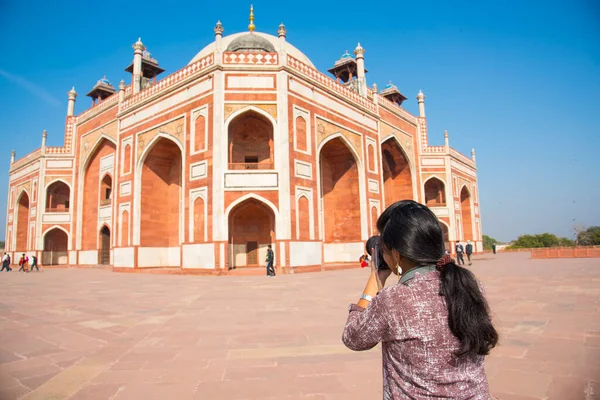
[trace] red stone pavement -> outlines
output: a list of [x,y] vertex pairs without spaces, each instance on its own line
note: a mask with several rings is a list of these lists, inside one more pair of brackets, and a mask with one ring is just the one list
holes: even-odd
[[[359,353],[345,349],[340,339],[349,303],[358,299],[369,270],[359,269],[279,276],[273,279],[260,276],[193,276],[113,273],[102,269],[58,269],[26,274],[14,272],[0,274],[0,399],[247,399],[381,399],[381,348]],[[502,341],[485,363],[493,395],[500,399],[600,399],[600,259],[531,260],[526,253],[477,256],[472,268],[485,285]]]

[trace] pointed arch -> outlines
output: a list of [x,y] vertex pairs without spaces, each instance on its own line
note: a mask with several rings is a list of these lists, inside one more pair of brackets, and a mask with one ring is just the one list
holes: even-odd
[[121,211],[120,222],[120,229],[119,246],[128,247],[130,242],[130,228],[129,230],[130,224],[130,215],[129,208],[128,208]]
[[[99,164],[101,158],[111,155],[116,156],[117,141],[103,133],[97,139],[83,160],[79,168],[79,172],[77,194],[77,219],[75,240],[77,249],[86,250],[97,250],[97,236],[95,233],[97,226],[100,170]],[[90,171],[90,164],[93,160],[99,166]],[[88,176],[91,171],[93,176]]]
[[[368,234],[365,209],[366,205],[364,175],[364,166],[358,153],[346,137],[339,132],[328,137],[319,144],[317,151],[319,214],[319,226],[321,239],[327,242],[357,242],[366,238]],[[340,224],[344,224],[344,229],[333,229]],[[344,157],[344,151],[351,159]],[[323,162],[327,164],[327,168],[322,167]],[[358,180],[358,188],[354,186]],[[337,168],[333,168],[332,161]],[[338,141],[338,145],[333,141]],[[323,175],[326,170],[327,175]]]
[[131,171],[132,148],[132,146],[130,142],[128,142],[124,144],[123,155],[122,174],[129,174]]
[[44,230],[43,234],[42,232],[42,237],[43,237],[50,231],[54,229],[58,229],[62,231],[68,236],[70,236],[70,233],[63,227],[59,225],[53,225]]
[[[415,167],[398,138],[394,135],[388,135],[385,140],[381,141],[381,159],[383,183],[383,195],[386,207],[397,201],[406,199],[417,200]],[[400,152],[394,156],[393,152]]]
[[197,194],[192,201],[192,206],[190,209],[190,217],[192,224],[190,242],[195,243],[202,243],[207,241],[207,207],[205,195]]
[[142,198],[142,171],[147,158],[157,144],[162,140],[166,140],[174,144],[179,150],[180,161],[179,192],[180,198],[178,202],[179,205],[178,210],[179,214],[178,223],[178,244],[183,243],[183,201],[181,201],[184,191],[184,187],[185,181],[183,172],[185,168],[185,151],[181,142],[177,138],[163,132],[159,131],[151,140],[142,152],[136,164],[134,179],[135,183],[134,194],[133,225],[133,245],[140,245],[141,237]]
[[268,245],[274,246],[276,240],[275,227],[275,222],[276,216],[273,209],[268,204],[251,197],[237,203],[234,207],[228,207],[227,219],[229,227],[228,232],[228,237],[229,249],[231,257],[229,263],[231,267],[257,266],[262,265],[267,249]]
[[351,152],[357,165],[359,165],[359,169],[362,170],[363,164],[360,156],[358,152],[354,147],[350,141],[340,132],[331,135],[325,138],[319,145],[317,149],[317,154],[320,154],[321,150],[327,143],[335,139],[341,139],[349,149]]
[[44,198],[43,207],[45,207],[45,212],[69,212],[71,203],[72,189],[70,184],[63,179],[54,179],[45,186],[43,194]]
[[100,228],[98,232],[98,264],[103,265],[110,265],[111,259],[111,239],[112,231],[108,223],[103,223]]
[[277,121],[267,112],[259,108],[252,105],[247,106],[231,113],[225,121],[225,132],[228,132],[229,126],[231,122],[239,116],[249,111],[252,111],[256,113],[261,115],[269,120],[273,126],[275,132],[276,131]]
[[101,206],[110,204],[112,202],[113,192],[113,177],[109,170],[102,175],[99,183],[100,187],[99,194],[99,202]]
[[[226,224],[232,209],[243,202],[249,199],[254,199],[259,201],[263,203],[270,208],[274,215],[276,220],[276,237],[284,232],[278,228],[279,224],[277,223],[280,219],[279,217],[279,213],[276,206],[272,202],[265,198],[257,194],[253,193],[248,194],[244,195],[234,201],[229,205],[225,211],[225,217],[224,219]],[[225,229],[224,232],[228,232]]]
[[310,240],[312,236],[312,232],[311,228],[312,224],[311,211],[310,213],[311,203],[310,199],[304,192],[296,196],[296,240]]
[[15,206],[17,209],[14,214],[16,219],[14,223],[16,227],[15,242],[15,248],[16,252],[29,250],[30,234],[30,229],[29,225],[31,201],[30,193],[23,187],[17,196]]
[[307,128],[308,122],[304,115],[298,115],[294,116],[294,121],[295,139],[296,149],[300,151],[307,152],[309,151],[308,145],[310,141],[307,136],[309,132]]
[[472,197],[470,192],[466,184],[463,184],[459,193],[460,199],[460,204],[462,227],[462,236],[464,241],[473,240],[473,225],[474,219],[472,214],[473,212]]
[[269,114],[253,106],[243,108],[244,112],[233,113],[228,120],[226,125],[227,139],[227,151],[228,169],[273,169],[275,157],[275,141],[276,123]]
[[54,178],[45,185],[44,190],[45,191],[47,191],[48,187],[57,182],[61,182],[68,186],[71,191],[72,189],[72,185],[67,181],[61,178]]
[[14,204],[18,204],[20,200],[22,195],[25,193],[30,200],[31,198],[29,191],[25,188],[21,188],[21,189],[18,194],[16,198],[16,203]]
[[94,143],[92,147],[85,157],[84,162],[80,166],[80,175],[85,171],[92,157],[104,139],[113,144],[116,150],[117,144],[116,140],[107,135],[102,133]]
[[424,196],[424,203],[429,207],[446,207],[446,184],[444,180],[435,175],[429,177],[423,182]]
[[43,232],[42,236],[43,240],[42,265],[52,265],[67,264],[68,260],[69,240],[70,236],[68,231],[62,227],[57,225],[54,225]]

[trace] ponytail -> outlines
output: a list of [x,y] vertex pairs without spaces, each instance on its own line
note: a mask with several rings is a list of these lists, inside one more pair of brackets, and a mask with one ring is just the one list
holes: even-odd
[[487,355],[498,342],[498,334],[491,321],[489,307],[475,277],[471,271],[456,265],[449,255],[444,255],[445,251],[444,238],[439,220],[428,207],[410,200],[402,200],[391,205],[378,217],[377,228],[384,246],[389,249],[395,249],[406,259],[417,265],[435,265],[441,274],[440,295],[445,296],[448,312],[448,322],[450,330],[460,340],[460,347],[455,354],[459,357],[479,355]]
[[443,264],[440,269],[441,274],[440,295],[444,296],[447,304],[449,329],[460,342],[460,349],[454,354],[458,357],[480,355],[488,355],[490,351],[498,343],[498,334],[491,321],[489,307],[475,277],[471,271],[457,265],[453,261]]

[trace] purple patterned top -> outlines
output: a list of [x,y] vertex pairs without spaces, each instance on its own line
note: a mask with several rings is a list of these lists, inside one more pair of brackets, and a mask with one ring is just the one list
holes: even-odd
[[349,348],[356,351],[369,350],[382,341],[383,381],[383,400],[444,398],[459,399],[490,399],[489,390],[484,368],[484,356],[477,356],[459,360],[452,354],[459,349],[459,342],[449,329],[447,307],[444,297],[439,296],[440,274],[437,270],[423,274],[416,273],[413,279],[405,283],[383,289],[372,301],[366,309],[352,303],[349,315],[343,334],[343,342]]

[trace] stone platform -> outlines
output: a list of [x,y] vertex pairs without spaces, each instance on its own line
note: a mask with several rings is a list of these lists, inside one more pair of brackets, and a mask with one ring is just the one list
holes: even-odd
[[[347,305],[359,296],[368,276],[368,269],[358,269],[277,276],[195,276],[113,273],[106,269],[56,269],[27,273],[0,273],[0,399],[211,399],[290,399],[335,400],[381,399],[381,347],[360,354],[346,349],[341,342],[341,332],[347,316]],[[600,399],[600,259],[531,260],[528,253],[484,255],[475,259],[473,269],[485,285],[502,341],[485,363],[493,395],[499,399]]]

